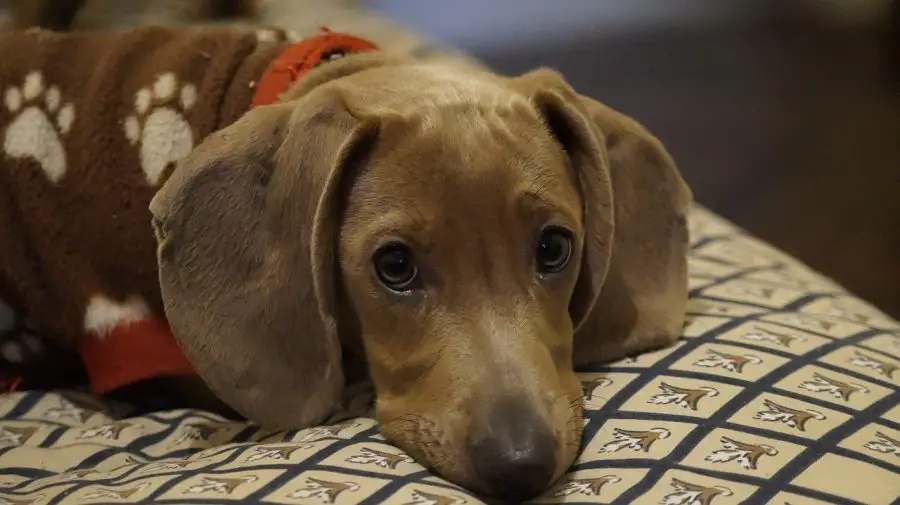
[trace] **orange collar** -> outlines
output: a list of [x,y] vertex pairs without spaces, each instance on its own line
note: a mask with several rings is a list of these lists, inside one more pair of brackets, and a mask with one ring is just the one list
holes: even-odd
[[291,45],[284,50],[267,68],[262,75],[251,103],[251,108],[274,103],[282,93],[313,68],[321,64],[341,57],[348,54],[378,50],[372,42],[351,35],[332,32],[326,28],[322,28],[323,33],[316,36]]

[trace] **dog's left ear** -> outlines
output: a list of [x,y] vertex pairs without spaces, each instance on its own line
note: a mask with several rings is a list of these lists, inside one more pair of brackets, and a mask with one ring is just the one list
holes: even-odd
[[559,73],[548,69],[538,69],[513,80],[528,94],[569,157],[580,181],[584,206],[585,232],[581,271],[569,306],[575,328],[574,365],[581,366],[607,361],[670,344],[680,337],[687,298],[687,261],[688,235],[686,218],[693,197],[669,154],[658,140],[637,122],[589,98],[576,93]]

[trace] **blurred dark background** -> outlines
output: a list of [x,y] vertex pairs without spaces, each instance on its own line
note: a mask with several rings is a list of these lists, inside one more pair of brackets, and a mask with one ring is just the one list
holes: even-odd
[[469,52],[505,73],[519,73],[543,64],[560,69],[576,88],[638,119],[660,137],[673,154],[700,203],[809,264],[896,317],[900,317],[900,28],[900,4],[886,0],[618,0],[571,0],[552,2],[541,0],[368,0],[361,3],[429,36]]

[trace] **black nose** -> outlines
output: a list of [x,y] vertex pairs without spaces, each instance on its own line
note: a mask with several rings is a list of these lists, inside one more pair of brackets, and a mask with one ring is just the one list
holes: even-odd
[[556,466],[556,441],[548,425],[536,416],[533,411],[522,402],[508,401],[499,404],[489,416],[487,426],[474,426],[470,438],[472,463],[478,477],[488,489],[489,493],[498,498],[517,502],[535,497],[547,488],[554,474]]

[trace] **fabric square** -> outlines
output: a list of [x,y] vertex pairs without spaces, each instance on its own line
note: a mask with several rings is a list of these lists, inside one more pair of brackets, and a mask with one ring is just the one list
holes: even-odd
[[900,360],[900,334],[880,334],[871,338],[863,340],[859,345],[873,351],[882,353],[896,360]]
[[583,451],[578,463],[583,464],[599,461],[631,459],[641,459],[660,460],[670,455],[683,439],[695,429],[697,425],[688,423],[660,420],[608,419],[593,436]]
[[[738,244],[742,236],[735,236],[724,239],[713,239],[693,249],[693,254],[702,258],[715,258],[725,264],[735,265],[748,270],[758,268],[775,268],[779,266],[779,259],[770,254],[763,253],[747,247],[742,247]],[[744,300],[739,297],[738,301]]]
[[774,322],[786,326],[809,332],[826,337],[840,339],[856,335],[869,329],[868,327],[847,321],[815,314],[802,314],[798,312],[788,312],[786,313],[773,313],[767,314],[761,317],[762,320]]
[[359,443],[348,445],[322,461],[321,464],[375,473],[399,476],[405,476],[425,469],[415,461],[394,446],[375,442],[371,443]]
[[840,447],[851,450],[863,455],[880,460],[894,467],[900,475],[900,431],[875,423],[871,423],[845,439],[838,444]]
[[636,355],[624,358],[618,361],[609,363],[607,366],[613,368],[646,368],[654,365],[661,360],[676,352],[685,342],[681,340],[665,348]]
[[796,289],[790,289],[770,284],[755,283],[739,278],[711,286],[702,290],[703,295],[720,299],[729,300],[734,302],[745,303],[773,308],[779,308],[791,303],[806,295],[807,291]]
[[408,484],[392,495],[392,501],[399,504],[418,505],[473,505],[484,504],[485,502],[468,493],[442,487],[433,486],[425,484]]
[[287,505],[301,505],[311,503],[319,503],[327,505],[348,505],[360,503],[388,484],[390,480],[329,471],[310,471],[304,472],[266,494],[263,501]]
[[724,332],[719,336],[717,340],[762,347],[773,350],[797,355],[801,355],[816,349],[821,346],[831,343],[830,339],[793,328],[761,321],[748,321],[739,326]]
[[[230,501],[247,498],[252,494],[260,490],[270,482],[284,473],[286,470],[264,469],[257,469],[227,473],[203,473],[186,476],[171,488],[160,495],[157,499],[164,500],[183,500],[198,499]],[[158,489],[159,485],[155,485],[150,487]]]
[[586,411],[595,410],[599,410],[608,400],[616,395],[634,379],[639,374],[629,373],[608,372],[610,373],[588,373],[578,374],[582,384],[582,390],[585,403],[584,407]]
[[701,374],[708,374],[750,381],[757,381],[788,362],[788,359],[776,355],[735,346],[716,344],[704,344],[695,349],[673,365],[671,369]]
[[805,313],[825,315],[868,326],[877,329],[892,332],[900,331],[900,324],[872,305],[860,299],[849,296],[844,293],[839,292],[832,296],[818,299],[803,307],[800,311]]
[[822,358],[821,361],[837,367],[841,367],[851,372],[864,375],[881,383],[887,383],[895,385],[900,384],[900,361],[864,348],[853,346],[844,346]]
[[707,316],[689,316],[683,332],[683,338],[690,338],[699,337],[712,332],[723,325],[732,321],[730,317]]
[[713,471],[732,473],[765,478],[771,478],[781,470],[806,448],[803,446],[781,440],[728,429],[716,429],[697,444],[692,452],[683,460],[683,464],[690,466]]
[[818,439],[850,419],[849,415],[833,410],[779,395],[764,393],[742,407],[728,422],[809,439]]
[[756,490],[755,486],[680,470],[670,470],[663,475],[647,492],[640,495],[633,503],[656,503],[666,505],[737,505],[743,503]]
[[826,493],[869,505],[889,505],[900,496],[900,481],[897,477],[897,473],[857,460],[833,454],[826,454],[815,462],[792,481],[794,485]]
[[573,502],[606,504],[611,503],[642,480],[649,471],[645,469],[623,468],[615,468],[609,469],[603,468],[601,469],[587,469],[574,471],[562,479],[547,493],[531,502],[536,503],[569,503]]
[[659,414],[673,414],[701,418],[711,418],[723,405],[740,392],[742,388],[728,384],[678,377],[662,376],[654,379],[646,386],[628,399],[620,410],[626,411]]
[[890,389],[863,379],[819,366],[810,365],[799,369],[775,385],[779,389],[808,397],[808,398],[860,410],[864,409],[892,393]]

